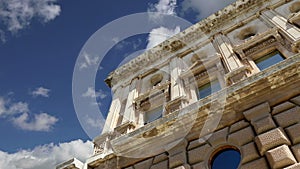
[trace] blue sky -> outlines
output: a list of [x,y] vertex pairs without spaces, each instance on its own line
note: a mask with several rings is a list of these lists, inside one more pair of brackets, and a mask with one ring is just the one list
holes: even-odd
[[[91,155],[92,145],[91,140],[79,123],[74,109],[72,97],[72,76],[77,57],[83,46],[92,34],[106,24],[123,16],[140,12],[160,12],[181,17],[192,23],[196,23],[210,14],[226,6],[234,1],[216,0],[207,1],[203,0],[156,0],[152,1],[140,0],[76,0],[72,1],[62,0],[0,0],[0,126],[1,139],[0,144],[0,166],[11,169],[24,168],[29,169],[42,168],[46,169],[51,168],[56,164],[75,156],[82,160]],[[108,73],[114,69],[128,56],[135,52],[151,48],[167,37],[157,36],[157,32],[170,36],[183,30],[182,28],[172,29],[158,27],[147,34],[134,36],[124,40],[112,39],[116,44],[109,52],[98,71],[95,88],[87,88],[82,97],[96,98],[105,117],[111,98],[109,89],[103,82]],[[91,65],[99,58],[87,55],[87,60],[81,63],[83,69]],[[95,119],[90,119],[89,124],[100,132],[101,128]]]

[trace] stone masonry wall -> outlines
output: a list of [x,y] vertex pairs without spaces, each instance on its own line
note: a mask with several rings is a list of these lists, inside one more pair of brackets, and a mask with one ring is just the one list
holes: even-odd
[[[282,103],[279,104],[272,107],[266,102],[262,103],[243,112],[244,119],[233,124],[218,130],[206,141],[194,140],[184,141],[168,152],[144,160],[121,168],[128,169],[167,169],[171,168],[178,169],[204,169],[209,168],[211,160],[213,154],[225,147],[235,147],[241,154],[241,160],[239,168],[244,169],[277,169],[281,168],[290,169],[300,169],[300,94],[299,96],[291,98]],[[127,165],[135,161],[133,160],[127,159]]]

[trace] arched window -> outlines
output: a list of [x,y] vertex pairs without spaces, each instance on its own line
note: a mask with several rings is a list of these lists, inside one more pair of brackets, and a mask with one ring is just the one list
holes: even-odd
[[211,169],[225,169],[223,168],[230,169],[238,169],[241,159],[241,155],[239,151],[236,148],[232,147],[225,147],[227,148],[222,148],[222,149],[214,153],[211,159],[211,164],[210,162]]

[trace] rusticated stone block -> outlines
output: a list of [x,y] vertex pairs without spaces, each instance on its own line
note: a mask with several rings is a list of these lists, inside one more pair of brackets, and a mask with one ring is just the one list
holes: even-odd
[[212,146],[216,146],[220,144],[226,143],[227,141],[228,130],[229,128],[227,127],[225,128],[220,130],[213,133],[212,135],[208,140],[208,141]]
[[173,169],[191,169],[191,167],[187,164],[180,166]]
[[243,112],[244,115],[246,119],[250,121],[254,121],[264,117],[268,116],[271,110],[268,102],[264,102],[266,103],[263,103],[252,108]]
[[251,127],[246,127],[248,128],[243,129],[229,135],[228,140],[229,143],[231,143],[242,146],[243,145],[248,143],[252,141],[253,141],[254,137],[254,133]]
[[277,128],[275,129],[274,129],[258,136],[255,139],[255,141],[259,150],[260,154],[260,155],[264,155],[265,152],[271,149],[280,145],[285,144],[289,145],[291,144],[290,142],[285,135],[282,129],[281,128]]
[[153,158],[149,159],[148,159],[138,163],[134,165],[134,169],[149,169],[150,168],[152,164]]
[[182,153],[179,153],[175,155],[169,157],[169,167],[172,168],[177,167],[186,163],[186,153],[184,152],[180,152]]
[[274,107],[273,106],[272,114],[274,115],[280,113],[284,111],[292,108],[296,106],[296,105],[292,103],[287,101],[288,102],[285,102],[281,104]]
[[155,164],[168,159],[168,155],[165,153],[159,155],[155,157],[154,158],[153,163]]
[[296,159],[294,157],[292,153],[287,145],[282,145],[282,146],[275,148],[266,152],[266,156],[268,160],[270,165],[273,169],[277,169],[285,167],[292,165],[296,163]]
[[266,162],[265,158],[260,158],[260,159],[253,161],[250,162],[242,165],[241,168],[242,169],[269,169],[267,162]]
[[300,144],[294,146],[293,145],[292,150],[295,156],[299,163],[300,161]]
[[297,123],[300,122],[300,107],[294,107],[294,108],[287,110],[275,116],[274,117],[276,121],[280,126],[284,128],[286,127]]
[[299,96],[292,98],[291,101],[292,102],[298,105],[299,107],[300,105],[300,94]]
[[188,153],[188,161],[190,164],[194,164],[200,162],[204,160],[211,148],[208,144],[206,144],[202,146],[191,150]]
[[297,144],[300,143],[300,123],[297,124],[292,126],[291,126],[287,128],[286,127],[286,131],[288,135],[292,141],[293,144]]
[[243,146],[242,147],[242,151],[241,149],[243,157],[241,161],[242,165],[243,164],[256,159],[259,158],[259,154],[258,153],[255,145],[254,142],[252,142],[250,143]]
[[262,119],[252,122],[252,124],[257,134],[260,134],[269,130],[272,129],[276,128],[276,126],[272,118],[270,117],[272,116],[267,116],[269,117],[266,117]]
[[168,160],[166,160],[161,162],[160,162],[156,164],[152,165],[150,169],[168,169]]
[[194,140],[190,142],[187,149],[190,150],[200,146],[206,144],[204,141],[200,141],[199,139],[195,140]]
[[207,167],[205,166],[207,166],[205,162],[201,162],[199,163],[198,163],[192,166],[192,169],[207,169]]
[[232,133],[236,131],[240,130],[249,126],[250,124],[244,120],[240,121],[231,125],[230,127],[230,131],[228,132]]
[[300,163],[296,163],[298,164],[295,164],[285,168],[283,169],[300,169]]
[[130,167],[124,168],[127,169],[134,169],[131,165]]

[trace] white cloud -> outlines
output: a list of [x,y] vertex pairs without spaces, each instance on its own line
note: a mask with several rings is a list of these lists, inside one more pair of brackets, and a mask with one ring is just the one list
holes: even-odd
[[96,98],[104,99],[106,96],[107,98],[107,96],[104,91],[103,92],[100,88],[98,91],[94,91],[96,90],[92,87],[88,87],[87,91],[81,95],[84,97],[95,98]]
[[95,56],[93,57],[86,52],[82,52],[84,53],[82,54],[84,59],[80,64],[79,69],[81,70],[85,68],[89,68],[87,67],[92,66],[98,65],[97,64],[100,58],[99,56]]
[[49,95],[50,89],[44,88],[45,87],[41,87],[37,88],[33,91],[30,93],[35,97],[40,96],[45,97],[49,97]]
[[52,143],[47,145],[39,146],[31,150],[22,150],[18,152],[10,154],[6,152],[0,151],[0,164],[1,168],[14,169],[53,169],[58,164],[70,159],[74,157],[78,159],[83,162],[89,157],[92,156],[93,148],[93,143],[90,141],[83,142],[82,140],[76,140],[66,143],[60,143],[58,146]]
[[148,40],[147,49],[153,48],[155,46],[167,39],[180,32],[180,27],[177,26],[175,29],[169,29],[164,27],[160,27],[152,30],[149,35]]
[[57,118],[48,114],[44,113],[36,114],[32,114],[33,118],[31,119],[29,115],[30,115],[30,111],[28,103],[24,102],[13,102],[0,96],[0,117],[1,117],[10,121],[16,126],[24,130],[35,131],[50,131],[56,123],[58,120]]
[[0,117],[16,115],[16,114],[20,114],[29,112],[28,104],[24,102],[19,102],[13,103],[12,104],[10,100],[7,100],[1,97],[0,98]]
[[28,113],[24,113],[20,115],[20,116],[12,118],[12,122],[18,127],[19,127],[24,130],[33,131],[49,131],[51,130],[53,126],[58,120],[56,117],[49,115],[45,113],[38,114],[34,114],[34,118],[32,119],[30,119]]
[[7,30],[12,32],[14,33],[28,26],[29,26],[32,21],[33,18],[37,18],[41,21],[45,23],[52,20],[58,16],[60,14],[61,10],[60,6],[56,4],[57,0],[0,0],[0,19],[5,25]]
[[[168,15],[175,15],[176,13],[175,14],[175,10],[177,3],[177,1],[175,0],[158,0],[160,1],[156,4],[150,4],[150,7],[148,9],[149,12],[157,12]],[[159,14],[157,15],[152,15],[150,16],[154,18],[152,19],[157,19],[161,16]]]
[[236,1],[237,0],[225,0],[227,1],[221,0],[184,0],[182,4],[182,8],[183,12],[188,12],[188,10],[193,10],[198,13],[197,18],[199,20],[205,18],[221,9],[230,4]]
[[0,29],[0,40],[3,44],[4,43],[6,42],[6,38],[5,33],[4,31]]

